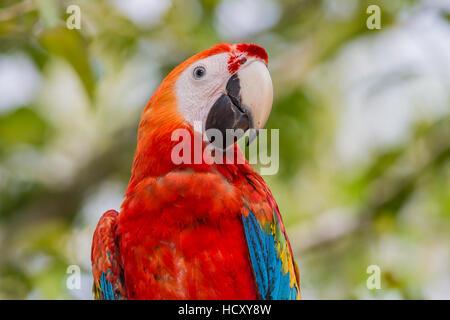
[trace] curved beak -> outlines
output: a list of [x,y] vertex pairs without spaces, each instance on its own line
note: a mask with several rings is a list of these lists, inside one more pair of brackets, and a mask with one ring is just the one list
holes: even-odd
[[[273,90],[272,81],[268,70],[266,66],[262,61],[255,60],[243,67],[228,80],[226,87],[226,93],[221,96],[213,105],[208,114],[205,125],[206,133],[208,140],[218,147],[226,148],[244,135],[245,131],[251,129],[255,129],[250,132],[249,143],[257,136],[257,130],[263,128],[270,114],[273,100]],[[217,130],[221,133],[222,139],[217,139]]]

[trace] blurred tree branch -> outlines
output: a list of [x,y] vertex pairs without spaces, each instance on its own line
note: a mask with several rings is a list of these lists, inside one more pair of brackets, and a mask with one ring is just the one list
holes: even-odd
[[35,1],[30,0],[27,0],[23,1],[16,4],[2,9],[0,9],[0,22],[3,22],[14,19],[26,13],[33,11],[36,7]]

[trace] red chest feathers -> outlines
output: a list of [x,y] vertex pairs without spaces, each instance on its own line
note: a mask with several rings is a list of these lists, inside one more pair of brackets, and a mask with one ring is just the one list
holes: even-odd
[[127,291],[129,299],[256,299],[257,292],[249,258],[245,235],[241,220],[240,210],[242,203],[238,190],[226,183],[220,176],[207,173],[203,173],[194,179],[179,174],[167,176],[163,179],[150,178],[141,182],[134,194],[128,197],[119,216],[118,225],[119,244]]

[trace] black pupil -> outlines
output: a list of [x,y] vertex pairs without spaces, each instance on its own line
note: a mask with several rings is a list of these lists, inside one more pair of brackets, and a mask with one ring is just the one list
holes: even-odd
[[196,76],[199,78],[203,76],[204,74],[204,69],[202,68],[197,68],[195,72]]

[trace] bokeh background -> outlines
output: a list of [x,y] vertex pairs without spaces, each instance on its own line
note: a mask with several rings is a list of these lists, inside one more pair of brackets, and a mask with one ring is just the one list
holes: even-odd
[[[267,48],[274,85],[274,107],[267,128],[280,128],[280,169],[277,175],[265,177],[281,209],[300,271],[303,297],[307,299],[419,299],[450,298],[450,0],[387,0],[383,1],[331,0],[92,0],[77,1],[35,0],[22,1],[0,0],[0,299],[91,299],[90,247],[93,231],[100,216],[106,209],[119,209],[130,174],[140,113],[162,78],[175,66],[186,58],[219,42],[254,42]],[[66,286],[68,265],[79,265],[82,271],[81,289],[69,291]],[[381,9],[381,30],[369,30],[366,26],[368,4],[378,4]],[[66,29],[67,8],[71,3],[81,7],[81,30]],[[368,265],[379,265],[381,272],[381,290],[367,290]]]

